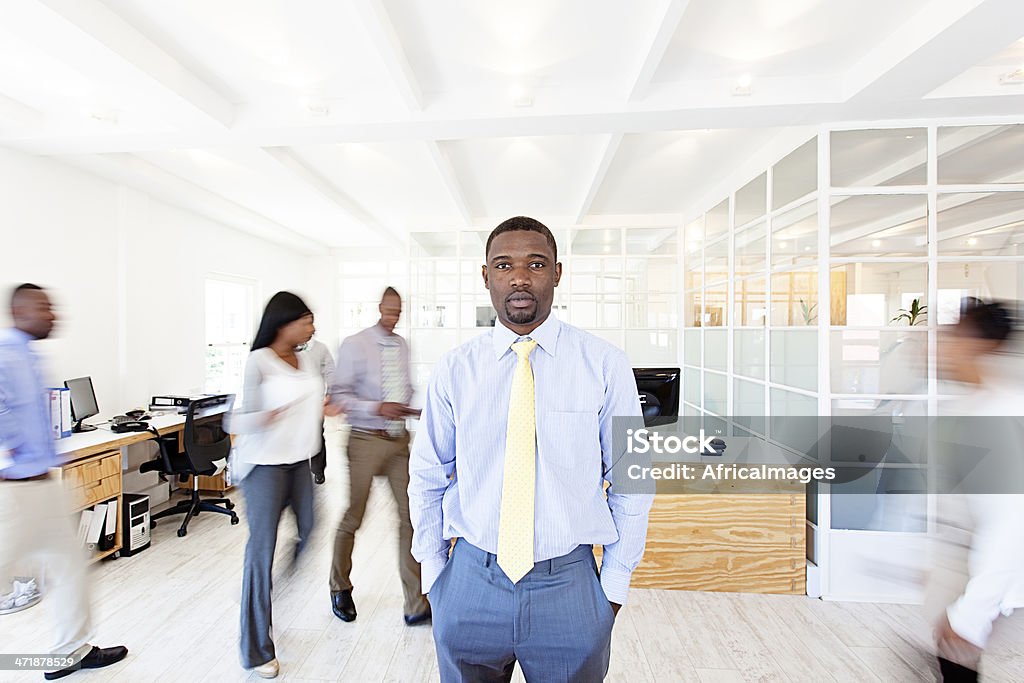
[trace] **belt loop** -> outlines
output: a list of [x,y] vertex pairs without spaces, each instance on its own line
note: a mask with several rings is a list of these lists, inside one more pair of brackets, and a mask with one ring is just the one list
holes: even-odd
[[547,573],[550,575],[554,573],[555,569],[555,566],[554,559],[550,559],[548,560],[547,561],[548,569]]
[[485,554],[485,567],[490,567],[492,563],[492,557],[497,557],[491,553],[487,552]]

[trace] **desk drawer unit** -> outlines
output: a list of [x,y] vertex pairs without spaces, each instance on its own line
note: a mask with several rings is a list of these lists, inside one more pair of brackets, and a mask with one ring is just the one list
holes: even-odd
[[72,495],[76,508],[80,509],[119,496],[121,487],[121,455],[119,451],[93,456],[84,461],[63,466],[63,479],[65,487]]

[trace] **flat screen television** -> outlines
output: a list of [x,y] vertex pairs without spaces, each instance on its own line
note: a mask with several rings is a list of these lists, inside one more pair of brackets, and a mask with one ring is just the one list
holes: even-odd
[[647,427],[674,422],[678,418],[680,391],[680,368],[633,368],[636,381],[645,424]]

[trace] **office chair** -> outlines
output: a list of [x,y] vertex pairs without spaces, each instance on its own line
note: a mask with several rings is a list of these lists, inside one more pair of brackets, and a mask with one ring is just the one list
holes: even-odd
[[194,401],[189,405],[183,431],[181,435],[185,453],[179,453],[178,435],[161,436],[156,440],[159,446],[160,457],[141,465],[140,472],[158,471],[165,476],[177,476],[180,482],[185,482],[190,474],[194,480],[190,498],[151,516],[151,526],[156,526],[156,520],[173,515],[185,513],[185,517],[176,533],[180,537],[185,537],[190,519],[203,511],[214,512],[229,515],[232,526],[240,523],[237,514],[233,512],[234,504],[227,498],[200,498],[197,477],[202,475],[209,476],[217,472],[216,461],[227,458],[231,448],[230,435],[224,432],[220,424],[210,421],[197,423],[198,419],[219,413],[225,414],[230,411],[233,396],[225,405],[224,397],[212,397]]

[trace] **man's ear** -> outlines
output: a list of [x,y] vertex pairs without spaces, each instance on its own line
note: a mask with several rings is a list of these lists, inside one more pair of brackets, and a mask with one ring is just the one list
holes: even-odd
[[489,289],[488,269],[486,265],[481,265],[481,272],[485,287],[488,291]]
[[559,262],[555,264],[555,273],[554,286],[558,287],[562,273],[562,264]]

